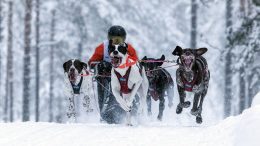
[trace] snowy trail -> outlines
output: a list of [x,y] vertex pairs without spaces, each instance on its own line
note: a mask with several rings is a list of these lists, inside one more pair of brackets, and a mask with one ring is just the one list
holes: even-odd
[[121,125],[93,124],[63,124],[35,123],[15,123],[13,124],[1,124],[0,145],[3,146],[53,146],[87,146],[98,145],[102,146],[107,145],[132,145],[136,146],[153,145],[213,145],[217,142],[221,145],[230,145],[228,141],[223,141],[219,143],[217,138],[214,142],[209,135],[217,135],[222,132],[215,128],[195,127],[182,127],[160,126],[148,126],[128,127]]
[[167,125],[159,122],[155,122],[145,125],[130,127],[123,125],[93,124],[89,123],[83,124],[67,124],[45,123],[36,123],[32,122],[20,123],[22,122],[14,123],[0,123],[0,146],[126,146],[176,146],[234,146],[232,145],[239,146],[248,145],[252,146],[260,144],[260,106],[256,106],[247,110],[241,115],[234,117],[230,117],[222,121],[217,125],[205,127],[206,126],[188,127]]

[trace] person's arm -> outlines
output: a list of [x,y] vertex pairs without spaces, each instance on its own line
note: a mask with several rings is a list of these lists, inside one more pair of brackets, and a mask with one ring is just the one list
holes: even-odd
[[128,53],[129,55],[137,60],[138,60],[138,57],[136,51],[131,44],[127,44],[128,46]]
[[91,63],[95,61],[102,61],[103,60],[104,50],[104,44],[103,43],[101,44],[96,48],[94,53],[88,62],[88,63],[90,67],[94,67],[94,65],[91,66]]

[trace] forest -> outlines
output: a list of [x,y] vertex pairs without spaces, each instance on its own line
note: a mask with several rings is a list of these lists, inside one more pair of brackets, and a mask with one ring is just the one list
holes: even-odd
[[[171,53],[177,45],[187,48],[207,47],[209,51],[205,54],[211,74],[208,93],[205,100],[203,112],[206,116],[206,121],[214,123],[227,117],[240,114],[251,105],[252,99],[260,90],[260,0],[147,0],[128,0],[124,1],[118,0],[0,0],[0,122],[26,121],[66,123],[67,119],[66,115],[67,101],[64,91],[64,72],[61,64],[70,59],[77,58],[87,63],[96,46],[107,38],[107,29],[113,25],[123,25],[127,32],[127,40],[136,48],[139,58],[146,56],[159,58],[163,53],[168,61],[176,59]],[[176,68],[168,68],[175,83],[175,74]],[[175,89],[174,109],[178,102],[178,95]]]

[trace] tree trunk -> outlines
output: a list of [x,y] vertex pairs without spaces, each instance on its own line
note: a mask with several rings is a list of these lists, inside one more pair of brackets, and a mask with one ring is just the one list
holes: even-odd
[[30,54],[31,49],[30,45],[31,41],[30,37],[31,31],[31,20],[32,4],[32,0],[26,0],[25,5],[25,21],[24,40],[24,46],[25,44],[24,53],[24,63],[23,82],[23,113],[22,120],[25,121],[29,121],[30,119],[30,109],[29,111],[30,103],[29,99],[30,95],[30,74],[30,59],[31,61]]
[[245,68],[242,66],[240,69],[239,73],[240,75],[239,74],[240,81],[239,86],[240,86],[239,90],[240,88],[239,95],[239,99],[240,97],[239,102],[239,113],[242,113],[245,108],[246,102],[246,96],[245,92],[246,90],[245,83],[246,85],[245,78]]
[[232,92],[232,71],[231,66],[232,62],[231,55],[231,47],[232,47],[230,43],[230,36],[232,32],[232,0],[227,0],[226,3],[226,34],[227,38],[226,47],[224,48],[228,49],[225,58],[225,90],[224,95],[225,93],[224,100],[224,117],[226,117],[230,116],[231,112],[231,108]]
[[[2,35],[2,24],[3,20],[2,13],[2,0],[0,0],[0,44],[1,46],[3,36]],[[0,89],[1,91],[2,83],[2,46],[0,49]],[[2,97],[2,91],[0,94],[0,97]]]
[[[8,14],[8,41],[7,46],[8,52],[7,52],[6,77],[6,92],[4,110],[4,121],[7,122],[8,120],[8,118],[12,123],[13,119],[13,93],[12,95],[13,87],[13,53],[12,46],[13,40],[12,25],[12,21],[13,13],[12,9],[13,5],[12,1],[9,1],[8,6],[9,7]],[[9,119],[8,117],[8,108],[9,110]]]
[[8,60],[8,69],[9,77],[10,97],[10,108],[9,106],[10,112],[10,122],[13,122],[13,98],[14,100],[13,95],[13,34],[12,29],[13,23],[12,18],[13,20],[13,2],[11,1],[9,2],[9,6],[8,23],[8,55],[9,53]]
[[36,48],[35,46],[36,52],[36,58],[35,56],[36,62],[36,90],[35,94],[36,92],[35,101],[35,121],[38,122],[40,117],[39,108],[40,103],[39,102],[39,89],[40,91],[39,87],[40,83],[39,84],[40,80],[40,70],[39,65],[40,65],[39,61],[40,57],[39,53],[40,53],[39,43],[40,39],[40,0],[36,0],[36,22],[35,29],[36,37],[35,35],[36,39]]
[[191,42],[190,46],[191,48],[195,48],[197,47],[196,45],[197,41],[196,40],[197,36],[196,38],[197,34],[197,0],[191,0]]
[[50,49],[50,87],[49,91],[50,89],[49,96],[50,100],[49,105],[49,122],[53,122],[53,103],[54,99],[53,101],[54,96],[53,92],[54,78],[54,70],[53,66],[54,60],[54,46],[53,42],[54,44],[55,30],[55,17],[56,13],[54,9],[52,12],[51,30],[50,40],[52,43]]

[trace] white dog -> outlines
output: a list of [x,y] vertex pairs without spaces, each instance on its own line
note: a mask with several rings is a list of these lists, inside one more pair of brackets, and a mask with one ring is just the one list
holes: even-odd
[[78,95],[83,94],[84,96],[83,105],[86,109],[86,112],[92,112],[93,110],[91,107],[90,102],[90,98],[88,94],[88,89],[90,86],[90,77],[88,76],[83,76],[88,74],[87,68],[87,64],[76,59],[71,59],[64,63],[63,65],[65,76],[65,78],[64,79],[66,84],[65,88],[65,93],[68,98],[69,103],[68,108],[67,114],[68,118],[69,118],[73,117],[76,121],[75,100],[74,98]]
[[140,98],[140,105],[138,109],[138,113],[144,115],[146,110],[146,99],[149,85],[147,77],[144,68],[141,69],[138,63],[135,63],[130,66],[127,66],[127,65],[129,61],[133,62],[134,60],[129,59],[129,57],[127,53],[127,49],[128,47],[126,43],[118,45],[112,45],[112,43],[110,40],[109,47],[109,53],[111,58],[111,62],[113,67],[111,71],[111,83],[112,91],[117,101],[123,109],[127,112],[126,119],[127,125],[132,125],[131,122],[131,109],[135,95],[136,95],[137,93]]

